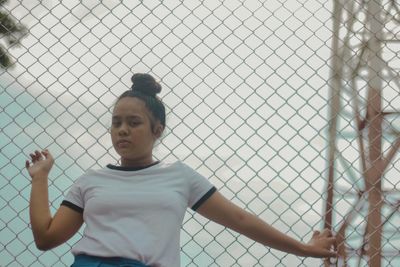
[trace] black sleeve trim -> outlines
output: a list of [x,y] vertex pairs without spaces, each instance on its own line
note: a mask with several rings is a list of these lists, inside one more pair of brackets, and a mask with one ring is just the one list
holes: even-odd
[[217,191],[216,187],[212,187],[208,192],[204,194],[202,198],[195,203],[191,208],[191,209],[195,211],[210,197],[211,197],[212,194]]
[[75,211],[80,212],[78,213],[83,213],[83,211],[84,209],[66,200],[63,200],[61,204],[62,205],[66,206],[74,210]]

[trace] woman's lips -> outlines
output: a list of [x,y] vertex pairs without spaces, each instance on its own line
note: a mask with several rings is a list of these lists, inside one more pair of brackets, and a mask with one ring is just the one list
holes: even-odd
[[120,148],[123,148],[129,146],[130,142],[126,140],[121,140],[117,142],[117,146]]

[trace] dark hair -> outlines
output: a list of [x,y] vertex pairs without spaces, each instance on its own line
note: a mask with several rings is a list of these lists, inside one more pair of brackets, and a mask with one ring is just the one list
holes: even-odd
[[[150,74],[142,73],[135,73],[131,78],[132,83],[131,90],[126,91],[119,96],[117,102],[121,99],[125,97],[135,97],[141,99],[152,115],[154,119],[159,120],[163,127],[165,128],[165,119],[166,121],[165,107],[160,98],[155,95],[161,92],[161,85]],[[154,126],[154,122],[152,119],[152,126]]]

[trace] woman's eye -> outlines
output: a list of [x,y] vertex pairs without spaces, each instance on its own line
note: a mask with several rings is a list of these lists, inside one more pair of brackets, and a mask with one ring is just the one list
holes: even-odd
[[113,121],[112,124],[113,127],[118,127],[121,123],[118,121]]
[[137,121],[130,121],[129,124],[131,126],[135,126],[139,125],[139,122]]

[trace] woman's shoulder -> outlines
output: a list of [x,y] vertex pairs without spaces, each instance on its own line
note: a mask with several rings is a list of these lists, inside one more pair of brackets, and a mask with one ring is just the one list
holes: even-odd
[[100,168],[94,169],[96,168],[90,168],[92,169],[88,169],[79,176],[78,177],[75,181],[77,183],[82,183],[88,180],[92,177],[97,176],[101,173],[103,173],[105,168]]
[[161,161],[159,165],[160,168],[169,168],[181,171],[185,171],[193,169],[188,165],[188,164],[181,160],[170,160],[168,161]]

